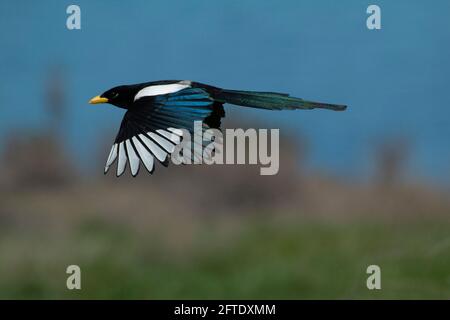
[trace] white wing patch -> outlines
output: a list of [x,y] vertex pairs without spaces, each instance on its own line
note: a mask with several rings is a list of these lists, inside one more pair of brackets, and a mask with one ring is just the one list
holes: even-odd
[[[112,147],[105,166],[105,174],[107,173],[111,165],[118,159],[116,176],[121,176],[125,171],[127,162],[129,162],[132,175],[136,177],[139,171],[140,162],[142,162],[146,169],[151,173],[154,171],[154,158],[156,158],[163,163],[167,158],[175,149],[175,145],[181,142],[180,136],[165,130],[159,129],[155,132],[150,131],[145,134],[139,134],[119,143],[115,143]],[[175,129],[176,131],[180,129]]]
[[[145,133],[140,133],[130,138],[120,142],[114,143],[109,154],[105,167],[105,175],[109,170],[110,166],[117,160],[117,169],[116,173],[117,177],[121,176],[125,171],[128,162],[132,176],[136,177],[139,171],[141,161],[150,174],[153,173],[155,165],[155,158],[161,162],[165,162],[170,155],[175,151],[175,146],[181,142],[183,137],[184,129],[170,127],[165,129],[159,129]],[[202,161],[202,153],[197,153],[195,146],[193,152],[188,148],[183,151],[183,157],[189,159],[193,159],[200,162]],[[200,144],[193,141],[194,145],[199,145],[202,148]]]
[[146,87],[142,89],[135,95],[134,100],[135,101],[143,97],[148,96],[154,96],[167,94],[176,92],[186,88],[190,88],[190,82],[186,81],[181,81],[183,82],[178,83],[162,85],[154,85]]

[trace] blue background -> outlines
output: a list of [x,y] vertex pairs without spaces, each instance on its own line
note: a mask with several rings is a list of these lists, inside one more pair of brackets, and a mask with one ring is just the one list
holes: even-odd
[[[344,175],[366,175],[370,170],[374,147],[380,140],[404,137],[412,144],[412,155],[409,172],[447,183],[450,177],[450,101],[449,92],[450,54],[449,1],[242,1],[2,1],[0,5],[0,135],[17,134],[45,126],[48,122],[44,107],[44,83],[51,65],[62,65],[66,71],[68,108],[63,137],[71,154],[85,164],[90,162],[106,130],[117,131],[124,110],[103,105],[93,106],[87,104],[88,99],[115,85],[165,79],[189,79],[232,89],[287,92],[294,96],[312,100],[348,104],[348,111],[339,113],[317,110],[305,112],[271,112],[227,106],[227,114],[253,120],[306,137],[310,144],[309,166]],[[382,30],[372,32],[366,28],[366,8],[371,4],[380,5],[382,12]],[[74,3],[81,7],[81,30],[66,29],[66,7]],[[109,144],[104,146],[106,160]]]

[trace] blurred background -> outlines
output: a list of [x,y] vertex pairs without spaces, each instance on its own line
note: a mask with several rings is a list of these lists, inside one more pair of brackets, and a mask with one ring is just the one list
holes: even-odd
[[[161,1],[79,1],[1,1],[0,11],[0,298],[114,298],[186,298],[190,299],[237,298],[450,298],[450,119],[448,81],[450,72],[449,1],[376,1],[382,12],[382,30],[371,31],[366,28],[366,9],[373,2],[361,1]],[[142,171],[140,177],[103,175],[103,167],[124,112],[109,105],[89,106],[87,100],[113,86],[163,79],[189,79],[231,89],[286,92],[305,99],[350,105],[346,112],[338,113],[324,111],[272,112],[227,106],[224,127],[280,128],[280,172],[274,176],[259,176],[259,166],[159,166],[151,176]],[[369,291],[366,287],[366,267],[374,263],[382,267],[382,290]],[[66,268],[73,263],[82,269],[82,291],[66,289]],[[66,9],[71,3],[81,7],[81,30],[66,29]]]

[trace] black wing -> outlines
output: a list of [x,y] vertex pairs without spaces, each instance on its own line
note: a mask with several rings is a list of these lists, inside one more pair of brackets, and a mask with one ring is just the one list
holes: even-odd
[[203,131],[209,128],[220,128],[221,118],[225,115],[222,104],[214,101],[206,90],[199,88],[188,88],[169,94],[141,98],[134,102],[131,108],[125,113],[121,126],[111,150],[105,168],[105,175],[116,159],[118,159],[117,170],[117,176],[121,175],[125,170],[127,162],[129,162],[132,175],[137,176],[141,161],[151,174],[154,169],[154,157],[167,166],[168,156],[174,151],[175,147],[183,138],[183,129],[188,130],[192,136],[194,132],[194,121],[203,121]]

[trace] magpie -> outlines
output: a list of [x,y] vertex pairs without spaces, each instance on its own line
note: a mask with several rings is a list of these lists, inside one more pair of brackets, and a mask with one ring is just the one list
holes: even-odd
[[149,173],[153,173],[155,165],[155,158],[163,165],[167,166],[170,155],[183,138],[183,129],[193,133],[194,121],[202,121],[204,129],[213,128],[220,129],[221,120],[225,115],[223,105],[226,103],[235,105],[269,110],[322,109],[341,111],[346,109],[345,105],[332,104],[308,101],[290,96],[284,93],[231,90],[224,89],[196,82],[184,80],[164,80],[138,84],[117,86],[90,100],[90,104],[108,103],[127,110],[121,123],[120,128],[108,157],[104,171],[105,175],[113,163],[118,159],[116,175],[120,177],[124,172],[128,161],[133,178],[138,174],[141,161]]

